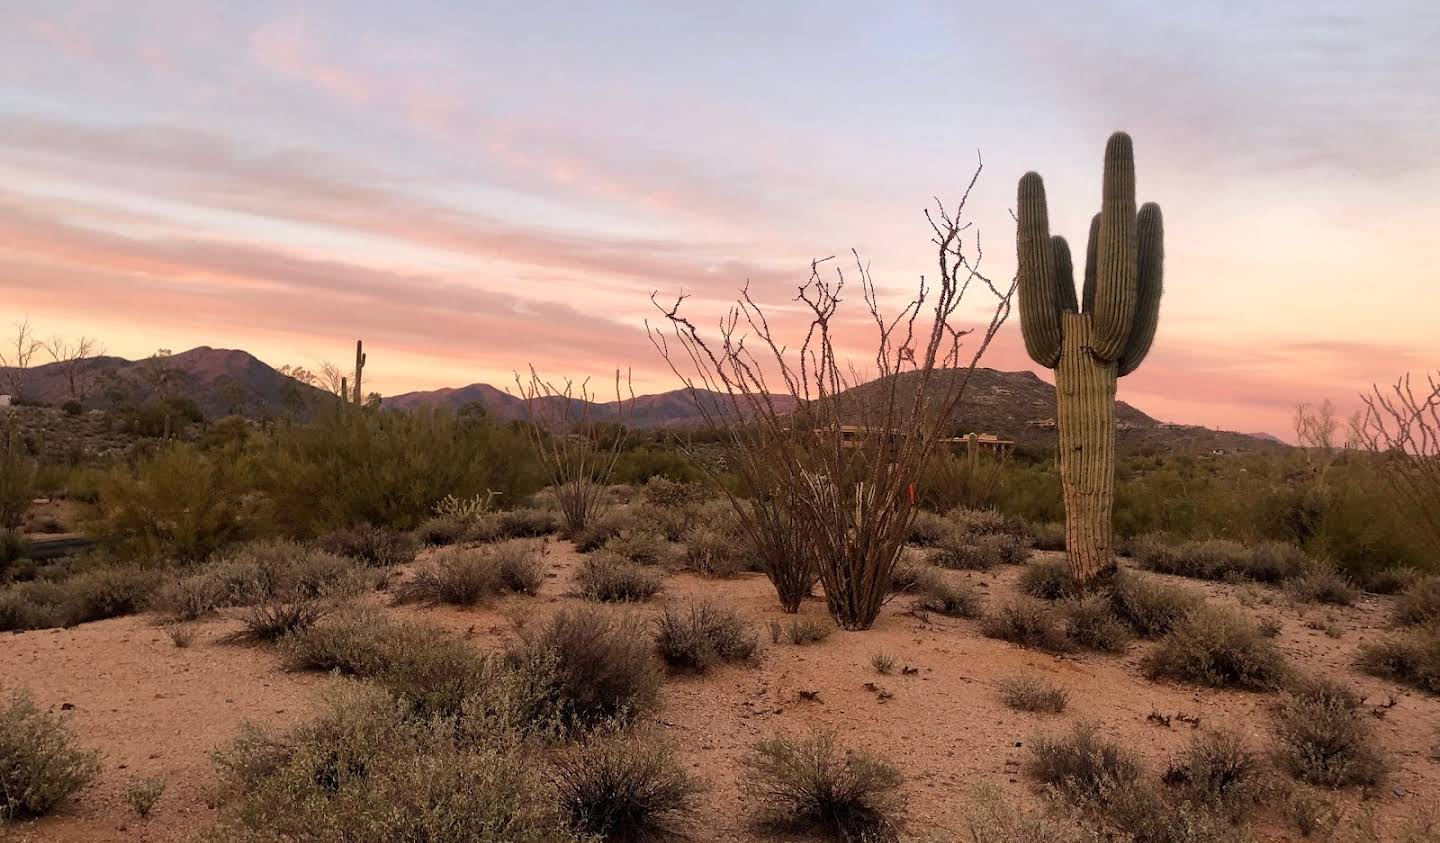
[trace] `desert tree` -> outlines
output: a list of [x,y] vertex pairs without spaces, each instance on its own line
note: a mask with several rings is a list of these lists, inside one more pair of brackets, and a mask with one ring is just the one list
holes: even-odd
[[[830,613],[842,628],[869,629],[888,596],[892,572],[905,543],[915,508],[916,483],[940,449],[949,447],[955,417],[974,367],[1008,316],[1014,283],[997,284],[980,271],[980,236],[964,218],[966,204],[982,168],[978,164],[957,206],[927,212],[939,271],[933,280],[922,277],[914,297],[888,314],[868,264],[852,251],[853,270],[835,266],[830,258],[814,261],[794,300],[803,321],[793,345],[782,339],[777,308],[760,305],[747,283],[713,332],[703,332],[685,312],[686,294],[667,304],[652,296],[663,320],[649,329],[651,341],[690,394],[706,426],[725,446],[725,467],[740,477],[740,490],[721,483],[762,567],[775,585],[786,611],[795,611],[818,574]],[[854,365],[843,356],[842,343],[853,338],[857,322],[873,327],[874,356]],[[987,294],[987,321],[964,327],[959,306],[972,289]],[[860,288],[859,320],[841,309],[851,286]]]
[[56,335],[42,346],[62,376],[70,400],[82,402],[89,396],[98,381],[95,358],[105,353],[97,339],[85,336],[72,340]]
[[1353,438],[1359,447],[1377,454],[1382,461],[1381,472],[1392,488],[1408,506],[1417,532],[1433,552],[1440,553],[1440,374],[1427,376],[1427,385],[1417,386],[1407,374],[1386,390],[1374,385],[1371,392],[1361,396],[1364,406],[1352,425]]
[[531,366],[527,377],[516,372],[515,380],[524,408],[527,423],[524,427],[538,457],[561,512],[566,534],[574,536],[604,511],[607,504],[607,486],[628,438],[625,422],[634,404],[634,396],[630,381],[617,370],[614,385],[613,418],[600,419],[598,397],[586,380],[577,383],[573,380],[553,381],[543,377]]
[[13,339],[0,348],[0,373],[4,378],[4,387],[18,401],[24,398],[28,371],[35,354],[41,350],[43,344],[37,337],[28,319],[15,323]]

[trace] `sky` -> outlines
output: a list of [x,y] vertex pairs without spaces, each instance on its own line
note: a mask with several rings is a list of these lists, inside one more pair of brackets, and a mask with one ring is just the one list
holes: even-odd
[[[652,295],[691,294],[687,311],[711,325],[745,283],[788,330],[798,324],[793,297],[812,259],[859,250],[893,311],[935,270],[925,207],[959,200],[979,158],[984,166],[966,209],[990,277],[1013,276],[1015,182],[1030,168],[1046,176],[1053,230],[1080,242],[1099,201],[1101,151],[1111,130],[1128,129],[1135,141],[1140,201],[1159,201],[1166,217],[1166,291],[1152,355],[1120,384],[1120,398],[1164,420],[1288,436],[1295,404],[1331,399],[1346,410],[1369,384],[1440,366],[1440,3],[1416,2],[892,2],[467,2],[119,0],[6,0],[0,36],[0,326],[27,318],[42,335],[98,336],[110,353],[133,357],[202,345],[245,349],[273,365],[348,364],[356,337],[367,342],[366,384],[385,394],[481,382],[504,386],[530,364],[551,376],[601,377],[627,367],[640,393],[680,386],[645,336]],[[1027,359],[1013,318],[982,364],[1050,376]],[[973,297],[963,318],[983,319],[988,302]],[[863,361],[866,337],[855,333],[847,350]]]

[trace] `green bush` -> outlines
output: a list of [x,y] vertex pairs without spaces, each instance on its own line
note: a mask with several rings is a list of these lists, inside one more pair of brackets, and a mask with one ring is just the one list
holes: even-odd
[[0,822],[46,815],[90,782],[99,772],[98,753],[76,749],[62,719],[47,714],[38,709],[29,696],[23,693],[14,693],[0,703]]
[[223,453],[206,454],[189,445],[170,445],[136,464],[133,470],[116,468],[100,481],[99,517],[95,529],[101,540],[132,555],[150,557],[168,556],[184,561],[199,561],[242,536],[245,512],[245,468]]
[[657,621],[656,644],[662,659],[673,668],[704,672],[717,663],[724,661],[746,661],[754,658],[758,650],[758,641],[752,629],[736,612],[707,603],[691,603],[683,609],[668,606]]
[[684,833],[697,809],[696,801],[705,787],[682,767],[668,745],[650,736],[610,735],[594,738],[562,754],[554,766],[554,777],[561,809],[575,831],[606,841],[644,841],[677,839],[689,836]]
[[757,742],[751,754],[742,760],[742,790],[748,801],[758,807],[762,821],[783,828],[813,828],[845,841],[882,841],[897,840],[904,808],[900,773],[891,765],[864,752],[843,750],[831,734],[815,733],[803,738],[779,737]]
[[598,553],[585,559],[576,574],[577,594],[584,598],[601,602],[629,602],[646,600],[658,593],[663,587],[660,577],[654,569],[635,564],[608,553]]
[[1284,659],[1272,641],[1264,636],[1249,620],[1230,608],[1205,604],[1194,610],[1162,638],[1144,662],[1144,670],[1152,678],[1164,677],[1218,687],[1233,686],[1258,690],[1274,690],[1288,677],[1288,668]]
[[1388,765],[1376,743],[1371,723],[1361,710],[1361,698],[1344,687],[1327,680],[1312,680],[1297,683],[1275,711],[1275,730],[1278,744],[1277,755],[1281,766],[1297,778],[1311,784],[1328,787],[1376,784],[1386,775]]

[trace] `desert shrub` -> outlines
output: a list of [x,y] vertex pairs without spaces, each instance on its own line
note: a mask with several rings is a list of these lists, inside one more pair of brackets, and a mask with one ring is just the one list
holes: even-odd
[[127,803],[137,815],[143,819],[148,818],[164,792],[166,785],[165,779],[158,777],[151,777],[132,782],[126,789],[124,795]]
[[1151,577],[1130,571],[1121,571],[1113,578],[1111,596],[1112,606],[1116,615],[1130,625],[1138,635],[1148,638],[1158,637],[1168,632],[1202,602],[1202,598],[1191,591]]
[[1396,600],[1393,612],[1394,622],[1403,625],[1416,625],[1440,622],[1440,576],[1429,576],[1410,584]]
[[1360,669],[1372,675],[1405,683],[1433,694],[1440,694],[1440,626],[1433,625],[1408,633],[1362,644],[1357,663]]
[[373,575],[357,568],[354,562],[338,555],[292,542],[274,540],[247,543],[227,550],[213,562],[195,571],[181,572],[159,586],[150,603],[170,621],[196,620],[223,608],[257,605],[268,602],[294,602],[306,600],[335,600],[360,593],[374,586]]
[[1246,570],[1250,557],[1250,551],[1241,543],[1222,538],[1185,542],[1174,548],[1174,555],[1163,555],[1156,557],[1157,567],[1151,567],[1158,572],[1211,580],[1223,579],[1227,574],[1238,574]]
[[390,528],[365,524],[330,532],[316,541],[319,547],[332,553],[352,559],[370,567],[387,567],[411,563],[415,556],[415,543],[409,535]]
[[834,632],[836,627],[829,619],[810,616],[792,618],[784,627],[784,636],[792,645],[803,645],[820,642],[826,639]]
[[408,579],[395,589],[395,597],[398,602],[420,602],[432,605],[445,604],[463,606],[473,606],[498,594],[504,587],[499,566],[495,557],[479,548],[445,548],[417,567]]
[[682,838],[705,786],[682,767],[668,745],[650,736],[626,736],[615,734],[593,738],[562,754],[554,766],[553,779],[557,789],[560,808],[574,830],[604,841],[652,841]]
[[649,478],[639,491],[640,500],[652,506],[671,508],[681,508],[700,503],[705,496],[705,490],[699,483],[689,482],[678,482],[663,476],[654,476]]
[[1038,676],[1020,676],[1003,679],[999,685],[1001,698],[1005,705],[1014,710],[1037,713],[1058,713],[1063,711],[1068,701],[1068,692],[1053,682]]
[[578,596],[602,602],[620,602],[643,601],[658,593],[663,587],[660,575],[653,569],[629,562],[619,557],[604,552],[585,559],[575,577]]
[[1063,522],[1043,522],[1031,525],[1030,529],[1035,549],[1046,551],[1066,551],[1066,539],[1065,526]]
[[977,618],[982,614],[982,598],[978,589],[969,582],[951,583],[936,574],[925,583],[918,599],[913,605],[917,608],[952,617]]
[[9,567],[20,560],[28,558],[31,552],[30,543],[17,531],[0,528],[0,579],[5,576]]
[[872,669],[877,673],[883,675],[889,675],[893,673],[897,665],[897,660],[892,654],[884,652],[877,652],[872,654],[870,661]]
[[1045,811],[1032,812],[1026,811],[1009,801],[997,790],[983,787],[977,795],[967,824],[970,843],[1101,843],[1106,837],[1086,826],[1073,809],[1067,812],[1058,800],[1050,800]]
[[642,524],[630,507],[613,507],[603,511],[596,517],[589,519],[581,530],[568,536],[574,543],[580,552],[587,553],[599,549],[609,540],[628,530],[644,530],[648,525]]
[[14,584],[0,591],[0,631],[68,627],[83,623],[137,613],[145,609],[160,581],[160,574],[154,570],[126,567],[109,567],[100,565],[57,581],[37,580]]
[[450,517],[435,516],[424,521],[417,527],[414,535],[417,542],[422,545],[431,547],[451,545],[460,541],[466,536],[467,524],[462,520]]
[[1142,772],[1138,761],[1128,750],[1098,736],[1094,725],[1082,723],[1075,725],[1069,734],[1061,736],[1039,736],[1029,741],[1030,755],[1027,765],[1027,772],[1040,782],[1053,787],[1078,801],[1097,802],[1106,799],[1115,789],[1132,787],[1138,783]]
[[246,608],[239,614],[243,629],[236,639],[259,641],[274,641],[309,628],[321,620],[327,612],[327,607],[318,600],[301,599],[291,601],[270,599]]
[[1002,604],[983,619],[981,632],[988,637],[1008,641],[1024,647],[1039,649],[1051,652],[1065,652],[1073,649],[1073,643],[1067,635],[1064,620],[1053,605],[1035,598],[1021,596]]
[[1221,811],[1233,822],[1239,822],[1250,814],[1276,791],[1269,783],[1271,773],[1262,756],[1250,748],[1239,734],[1231,731],[1207,731],[1196,736],[1177,763],[1173,763],[1163,778],[1167,785],[1178,788],[1183,799]]
[[1371,593],[1388,595],[1402,593],[1423,579],[1423,575],[1414,568],[1405,566],[1383,568],[1370,574],[1363,579],[1363,588]]
[[900,790],[901,776],[893,766],[864,752],[841,750],[832,734],[814,733],[805,737],[778,737],[759,742],[742,762],[742,792],[758,806],[762,821],[784,828],[812,828],[844,841],[877,841],[897,839],[904,803]]
[[499,530],[506,538],[536,538],[557,533],[560,528],[560,518],[555,512],[540,508],[527,507],[502,511],[494,515]]
[[374,680],[422,714],[454,714],[460,711],[466,698],[485,684],[489,669],[484,657],[463,641],[446,636],[437,629],[421,624],[386,620],[369,612],[355,612],[331,617],[281,640],[286,663],[290,669],[327,671]]
[[1288,669],[1283,657],[1271,640],[1264,637],[1250,621],[1233,609],[1206,604],[1194,610],[1161,639],[1158,645],[1145,659],[1144,669],[1151,678],[1164,677],[1214,686],[1235,686],[1259,690],[1275,689],[1288,675]]
[[1224,539],[1195,540],[1167,546],[1162,539],[1148,538],[1136,542],[1132,550],[1141,566],[1157,572],[1210,580],[1238,579],[1275,583],[1301,576],[1317,568],[1316,564],[1300,549],[1282,542],[1271,541],[1248,547],[1240,542]]
[[1134,560],[1140,567],[1151,570],[1166,572],[1176,564],[1173,558],[1178,543],[1167,533],[1151,532],[1130,537],[1121,541],[1117,547],[1117,552]]
[[994,509],[975,509],[963,507],[958,507],[946,513],[945,520],[962,532],[977,536],[992,535],[1007,535],[1020,540],[1022,544],[1029,545],[1029,528],[1023,518],[1004,514]]
[[922,591],[940,579],[938,570],[932,565],[922,559],[915,558],[907,554],[902,556],[891,572],[891,593],[916,593]]
[[686,569],[705,576],[724,577],[733,576],[745,567],[737,538],[720,530],[708,527],[700,527],[692,530],[687,534],[681,564]]
[[932,547],[937,545],[955,529],[949,520],[935,513],[922,509],[916,511],[912,519],[907,539],[908,543],[923,547]]
[[758,641],[752,629],[736,612],[708,603],[691,603],[683,609],[671,606],[666,608],[658,620],[655,638],[660,657],[671,667],[704,672],[720,661],[742,661],[752,659],[758,651]]
[[489,550],[496,563],[502,586],[512,592],[530,595],[536,595],[544,580],[546,570],[541,548],[534,542],[522,540],[512,540],[495,546]]
[[1277,759],[1281,766],[1295,777],[1308,783],[1328,787],[1375,784],[1385,776],[1388,766],[1376,742],[1370,722],[1360,710],[1361,698],[1348,689],[1328,680],[1309,680],[1296,683],[1275,711],[1274,724],[1277,741]]
[[459,746],[452,724],[414,717],[410,708],[379,689],[349,683],[331,693],[320,716],[283,736],[273,736],[251,725],[232,744],[215,755],[225,780],[239,797],[222,839],[242,841],[343,841],[371,843],[405,840],[445,843],[578,843],[534,764],[529,764],[512,741]]
[[649,713],[657,705],[662,676],[643,622],[633,617],[588,606],[561,610],[536,627],[526,629],[520,643],[506,654],[506,662],[514,671],[535,678],[527,721],[558,723],[567,728],[589,729],[610,722],[624,722]]
[[27,694],[17,692],[0,701],[0,822],[46,815],[91,781],[99,772],[98,755],[94,752],[76,749],[62,719],[41,711]]
[[671,559],[673,554],[667,539],[658,533],[647,531],[624,530],[604,542],[601,549],[636,564],[655,566],[666,565]]
[[1114,614],[1111,601],[1098,593],[1068,598],[1057,603],[1056,607],[1065,619],[1067,637],[1080,647],[1105,652],[1122,652],[1129,644],[1131,636],[1128,626]]
[[1285,591],[1293,599],[1300,602],[1321,603],[1330,605],[1349,606],[1353,605],[1359,596],[1358,592],[1349,581],[1334,571],[1323,569],[1317,569],[1297,577],[1285,581]]
[[987,570],[998,565],[1021,564],[1031,557],[1031,551],[1019,538],[1007,533],[972,533],[956,529],[951,531],[937,544],[933,562],[939,566],[957,570]]
[[206,454],[188,445],[171,445],[137,463],[133,469],[115,468],[100,481],[99,518],[94,529],[102,541],[134,556],[167,556],[185,561],[199,561],[242,535],[244,497],[240,466],[223,454]]
[[1288,543],[1276,541],[1266,541],[1258,544],[1250,549],[1248,558],[1244,562],[1241,571],[1246,578],[1260,582],[1275,583],[1301,576],[1315,567],[1315,563],[1300,548]]
[[1017,587],[1022,593],[1045,600],[1055,600],[1075,596],[1079,591],[1065,559],[1048,559],[1037,561],[1025,567],[1017,583]]

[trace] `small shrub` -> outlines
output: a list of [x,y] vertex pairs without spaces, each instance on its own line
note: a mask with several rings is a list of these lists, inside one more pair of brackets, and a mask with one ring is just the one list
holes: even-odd
[[1221,580],[1228,574],[1245,571],[1250,560],[1250,552],[1244,545],[1234,541],[1221,539],[1185,542],[1176,548],[1173,556],[1159,558],[1159,562],[1173,564],[1173,569],[1156,568],[1159,572],[1212,580]]
[[833,735],[818,733],[802,738],[778,737],[756,743],[752,753],[742,760],[742,791],[759,806],[762,820],[779,827],[814,828],[845,841],[870,841],[897,840],[904,800],[900,792],[901,776],[894,767],[863,752],[840,750]]
[[1345,606],[1352,606],[1359,597],[1358,592],[1345,578],[1331,570],[1317,569],[1308,573],[1285,582],[1285,591],[1293,599],[1300,602]]
[[674,557],[668,542],[663,536],[653,532],[625,530],[605,542],[601,549],[636,564],[654,566],[666,565]]
[[1167,633],[1202,602],[1200,595],[1155,578],[1129,571],[1120,571],[1113,580],[1111,596],[1114,612],[1142,637],[1155,638]]
[[973,509],[965,507],[957,507],[946,514],[945,519],[960,531],[978,536],[993,535],[1004,535],[1013,537],[1028,545],[1029,529],[1024,519],[1014,516],[1006,515],[991,509]]
[[533,596],[537,594],[545,578],[545,565],[542,558],[540,548],[533,543],[521,540],[516,540],[503,543],[488,549],[495,561],[501,585],[510,591]]
[[334,531],[319,539],[316,544],[326,551],[358,561],[369,567],[389,567],[408,563],[414,560],[415,546],[411,537],[402,532],[385,527],[365,525]]
[[494,517],[501,533],[508,538],[536,538],[557,533],[560,528],[560,518],[555,512],[539,508],[517,508],[496,513]]
[[1316,568],[1316,563],[1301,550],[1293,545],[1281,542],[1269,541],[1260,543],[1250,549],[1248,558],[1243,561],[1240,570],[1244,577],[1259,582],[1276,583],[1302,576],[1308,571]]
[[193,643],[196,633],[193,625],[186,623],[177,623],[166,626],[166,631],[172,642],[176,648],[188,648]]
[[97,567],[58,581],[38,580],[20,583],[0,590],[0,630],[18,630],[73,626],[82,623],[137,613],[148,605],[160,579],[157,571],[133,568]]
[[1114,653],[1124,651],[1130,642],[1131,636],[1128,626],[1115,616],[1111,601],[1100,595],[1086,595],[1066,599],[1057,603],[1056,607],[1065,618],[1067,635],[1075,644],[1088,649]]
[[415,538],[420,544],[430,547],[452,545],[462,540],[466,535],[467,523],[457,518],[441,516],[434,516],[421,523],[415,532]]
[[893,655],[885,652],[877,652],[872,654],[870,661],[871,667],[877,673],[883,675],[888,675],[893,674],[897,665],[897,661]]
[[1361,645],[1358,661],[1360,669],[1372,675],[1401,682],[1433,694],[1440,694],[1440,626],[1433,625],[1412,632]]
[[1066,540],[1065,525],[1061,522],[1043,522],[1031,526],[1035,549],[1047,551],[1066,551]]
[[1405,591],[1423,579],[1421,573],[1413,568],[1403,566],[1386,568],[1375,572],[1364,580],[1364,589],[1372,593],[1385,595],[1398,594]]
[[834,624],[828,619],[807,616],[791,619],[785,627],[785,637],[792,645],[803,645],[820,642],[828,638],[835,630]]
[[587,553],[599,549],[609,540],[619,535],[623,531],[645,528],[629,507],[613,507],[602,512],[599,517],[590,519],[580,532],[570,537],[580,552]]
[[671,667],[705,672],[716,663],[723,661],[745,661],[753,658],[758,650],[758,641],[747,623],[734,611],[706,603],[693,603],[682,609],[667,607],[657,621],[656,644],[662,659]]
[[1440,622],[1440,576],[1431,576],[1419,580],[1410,585],[1396,600],[1393,612],[1394,620],[1397,624],[1410,626]]
[[914,604],[914,608],[925,610],[951,617],[976,618],[982,614],[982,598],[977,588],[969,582],[951,583],[936,575],[923,589],[920,597]]
[[696,809],[696,800],[705,788],[678,763],[669,747],[655,738],[612,735],[593,739],[565,753],[553,767],[559,803],[573,830],[606,841],[651,841],[681,838]]
[[165,779],[158,777],[152,777],[132,782],[126,789],[125,798],[127,803],[137,815],[143,819],[148,818],[164,792],[166,785]]
[[1179,789],[1182,798],[1194,803],[1220,810],[1233,822],[1239,822],[1249,815],[1275,792],[1269,781],[1271,772],[1260,755],[1250,749],[1241,735],[1228,731],[1206,731],[1193,740],[1177,764],[1172,764],[1164,779],[1166,783]]
[[977,534],[954,528],[936,546],[934,561],[936,565],[954,570],[988,570],[998,565],[1021,564],[1030,558],[1031,551],[1021,540],[1007,533],[995,533]]
[[1067,812],[1064,805],[1057,800],[1049,800],[1044,812],[1028,812],[1005,799],[1000,791],[986,786],[977,795],[974,807],[968,819],[969,843],[1101,843],[1107,838],[1088,828],[1073,809]]
[[1284,659],[1271,640],[1264,637],[1254,625],[1233,609],[1205,604],[1196,609],[1161,639],[1158,645],[1146,658],[1143,668],[1151,678],[1165,677],[1218,687],[1235,686],[1259,690],[1275,689],[1287,676],[1288,670]]
[[0,702],[0,822],[41,816],[50,812],[93,779],[99,772],[98,754],[76,749],[62,719],[41,711],[25,693],[15,693]]
[[730,577],[741,571],[744,567],[737,540],[723,531],[707,527],[701,527],[691,531],[686,537],[684,552],[680,562],[686,569],[705,576]]
[[521,642],[506,654],[507,665],[525,675],[536,678],[535,708],[527,715],[530,722],[551,722],[586,730],[610,721],[624,722],[651,712],[658,702],[661,675],[650,640],[640,620],[589,606],[560,610],[536,628],[527,628]]
[[335,600],[367,590],[374,585],[373,574],[358,570],[352,561],[336,554],[286,541],[264,541],[238,546],[227,551],[214,562],[195,572],[181,574],[162,584],[154,593],[150,605],[170,621],[189,621],[208,616],[223,608],[255,605],[266,601]]
[[927,588],[940,580],[938,570],[932,565],[922,560],[912,558],[907,555],[901,557],[892,570],[891,579],[891,593],[914,593],[923,592]]
[[0,528],[0,575],[5,574],[9,566],[18,561],[29,557],[32,550],[30,544],[18,531]]
[[955,529],[950,521],[935,513],[925,510],[917,510],[912,520],[907,540],[911,544],[923,547],[932,547],[941,543]]
[[579,596],[602,602],[629,602],[646,600],[658,593],[663,587],[660,576],[652,569],[641,566],[612,555],[605,553],[594,555],[584,560],[575,578]]
[[1037,676],[1003,678],[1000,684],[1001,697],[1006,706],[1015,710],[1036,713],[1059,713],[1064,710],[1068,701],[1068,692],[1054,683]]
[[414,570],[410,577],[394,591],[397,602],[420,602],[432,605],[445,604],[463,606],[473,606],[499,593],[504,586],[499,566],[495,557],[481,549],[469,548],[445,548]]
[[1057,600],[1075,596],[1079,592],[1065,559],[1049,559],[1035,562],[1025,567],[1017,583],[1017,587],[1022,593],[1045,600]]
[[1281,766],[1297,778],[1308,783],[1328,787],[1375,784],[1385,776],[1388,766],[1376,743],[1370,723],[1360,710],[1361,699],[1344,687],[1326,680],[1310,680],[1296,685],[1276,709],[1274,725],[1278,744],[1277,757]]
[[321,620],[327,612],[327,606],[322,601],[302,599],[289,601],[277,600],[268,600],[246,608],[240,614],[242,630],[235,639],[272,642],[309,628]]
[[1094,725],[1081,723],[1075,726],[1069,734],[1061,737],[1041,736],[1030,740],[1030,756],[1027,766],[1028,773],[1042,783],[1054,787],[1077,801],[1098,802],[1117,789],[1132,787],[1140,780],[1141,769],[1137,760],[1128,750],[1097,736]]
[[1024,647],[1039,649],[1051,652],[1066,652],[1073,649],[1073,643],[1068,637],[1062,619],[1052,604],[1034,598],[1021,596],[1005,603],[984,618],[981,629],[987,637],[1008,641]]
[[1267,638],[1275,638],[1279,636],[1283,630],[1283,623],[1279,618],[1272,616],[1265,616],[1258,619],[1257,624],[1257,628],[1262,635]]

